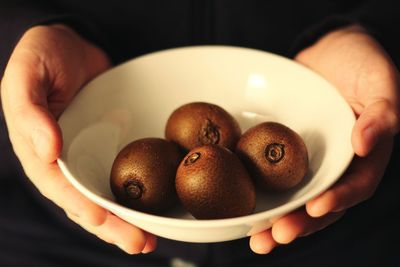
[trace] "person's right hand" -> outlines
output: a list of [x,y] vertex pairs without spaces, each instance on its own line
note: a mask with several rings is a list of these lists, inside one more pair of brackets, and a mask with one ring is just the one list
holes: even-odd
[[30,29],[23,35],[12,53],[1,82],[1,100],[10,138],[13,148],[21,163],[25,172],[32,182],[43,195],[54,202],[66,212],[67,216],[88,231],[96,235],[107,242],[115,244],[128,253],[132,254],[150,252],[156,248],[156,237],[129,224],[87,199],[68,182],[61,172],[56,160],[60,154],[62,146],[62,137],[60,129],[57,123],[57,118],[67,106],[83,85],[110,66],[109,60],[103,51],[81,37],[69,27],[62,25],[52,25],[50,26],[37,26]]

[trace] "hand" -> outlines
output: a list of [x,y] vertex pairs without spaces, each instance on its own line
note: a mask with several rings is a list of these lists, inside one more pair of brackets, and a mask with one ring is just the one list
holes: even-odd
[[400,101],[399,94],[399,76],[396,68],[381,46],[359,26],[353,26],[328,33],[313,45],[300,52],[294,59],[317,72],[333,84],[347,101],[353,110],[357,118],[352,133],[352,145],[356,155],[346,172],[335,185],[306,204],[306,206],[278,219],[270,229],[252,236],[250,240],[250,247],[254,252],[262,254],[268,253],[279,244],[287,244],[299,237],[313,233],[326,227],[340,218],[347,209],[371,197],[380,182],[390,157],[394,135],[399,131],[399,124]]
[[62,25],[39,26],[29,29],[23,36],[15,48],[6,68],[1,84],[1,99],[11,142],[14,150],[20,161],[26,174],[41,193],[66,211],[67,216],[87,230],[105,241],[116,244],[129,253],[149,252],[155,249],[156,243],[155,237],[125,222],[87,199],[68,182],[61,172],[56,162],[60,154],[62,146],[62,140],[61,131],[56,120],[82,86],[94,77],[109,67],[109,61],[104,52],[81,37],[71,29]]

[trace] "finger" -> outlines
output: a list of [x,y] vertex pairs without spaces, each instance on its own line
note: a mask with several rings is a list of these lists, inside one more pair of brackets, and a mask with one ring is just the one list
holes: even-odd
[[362,157],[367,156],[379,140],[386,137],[395,135],[399,128],[399,123],[398,112],[395,106],[390,104],[390,102],[385,100],[378,100],[366,106],[361,113],[354,126],[352,136],[352,143],[356,154]]
[[41,193],[67,212],[72,214],[89,224],[94,226],[103,224],[107,216],[107,211],[90,200],[83,195],[64,177],[56,163],[52,163],[49,167],[43,169],[46,173],[47,177],[43,176],[38,176],[40,180],[32,179],[32,181]]
[[[71,214],[67,214],[68,217],[87,231],[95,235],[101,239],[111,244],[115,244],[124,251],[129,254],[138,254],[142,252],[146,247],[147,242],[147,236],[145,232],[138,228],[126,222],[114,215],[108,212],[106,219],[102,225],[95,226],[88,224],[84,221],[77,217]],[[148,242],[154,242],[153,240]]]
[[308,214],[313,217],[319,217],[331,212],[341,211],[349,208],[371,197],[375,191],[383,175],[391,153],[392,140],[388,139],[378,143],[374,151],[369,156],[362,158],[356,157],[351,164],[350,168],[339,181],[328,190],[306,204],[306,209]]
[[157,245],[157,239],[154,235],[147,232],[145,232],[146,236],[146,244],[143,250],[142,249],[142,253],[146,254],[151,252],[155,250]]
[[21,162],[25,172],[32,182],[40,192],[43,195],[52,201],[67,212],[72,213],[91,224],[96,225],[103,223],[106,216],[107,211],[88,199],[83,195],[65,178],[56,162],[50,163],[45,163],[38,158],[23,138],[17,134],[11,132],[10,136],[13,141],[15,150]]
[[53,115],[49,112],[47,104],[47,76],[45,68],[38,60],[32,59],[31,61],[21,62],[17,59],[11,60],[6,70],[2,84],[2,100],[6,117],[9,127],[13,127],[21,136],[27,140],[28,145],[32,147],[37,155],[45,162],[52,162],[56,160],[60,153],[62,145],[61,131]]
[[250,242],[249,240],[250,247],[252,251],[258,254],[267,254],[271,252],[278,244],[272,237],[271,228],[260,233],[254,235],[250,237]]
[[331,213],[319,218],[314,218],[309,216],[303,208],[291,213],[281,218],[273,224],[271,232],[273,237],[275,241],[281,244],[287,244],[293,241],[298,237],[305,236],[318,231],[324,228],[333,223],[343,216],[344,212],[335,213]]

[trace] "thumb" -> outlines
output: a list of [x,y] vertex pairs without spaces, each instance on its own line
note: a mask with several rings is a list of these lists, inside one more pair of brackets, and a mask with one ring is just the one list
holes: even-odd
[[45,107],[41,106],[34,106],[32,107],[27,107],[27,111],[31,111],[29,116],[26,116],[25,121],[25,125],[21,126],[25,129],[22,130],[25,134],[30,123],[32,126],[32,130],[27,134],[29,137],[33,148],[35,152],[40,159],[45,162],[54,162],[60,155],[62,146],[62,142],[61,131],[54,117]]
[[43,162],[53,162],[60,156],[62,145],[61,131],[55,118],[48,109],[47,96],[47,90],[46,86],[48,83],[45,78],[46,75],[41,75],[44,71],[40,64],[36,64],[35,68],[31,68],[30,64],[10,64],[6,71],[2,83],[2,99],[4,112],[10,132],[16,132],[30,144],[37,155]]
[[354,150],[357,155],[362,157],[367,155],[381,139],[395,135],[399,127],[399,116],[395,106],[386,100],[378,100],[367,105],[361,113],[355,124],[352,134],[352,142]]

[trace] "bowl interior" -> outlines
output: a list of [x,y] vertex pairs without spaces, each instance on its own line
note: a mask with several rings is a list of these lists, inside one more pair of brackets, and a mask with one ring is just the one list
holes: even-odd
[[[109,175],[114,158],[123,146],[136,139],[146,137],[164,137],[164,128],[168,117],[174,109],[185,103],[196,101],[204,101],[219,105],[232,114],[238,121],[243,131],[256,124],[266,121],[275,121],[285,124],[301,135],[308,149],[310,164],[310,170],[304,182],[286,194],[267,194],[260,192],[257,195],[256,213],[290,210],[296,208],[334,183],[347,167],[353,155],[350,139],[354,118],[352,111],[333,86],[309,70],[290,60],[268,53],[242,48],[214,46],[174,49],[143,56],[116,67],[101,75],[86,86],[78,95],[59,120],[63,132],[64,142],[60,163],[71,182],[97,201],[101,200],[102,206],[113,205],[118,208],[109,186]],[[164,216],[187,220],[193,219],[188,213],[178,207]]]

